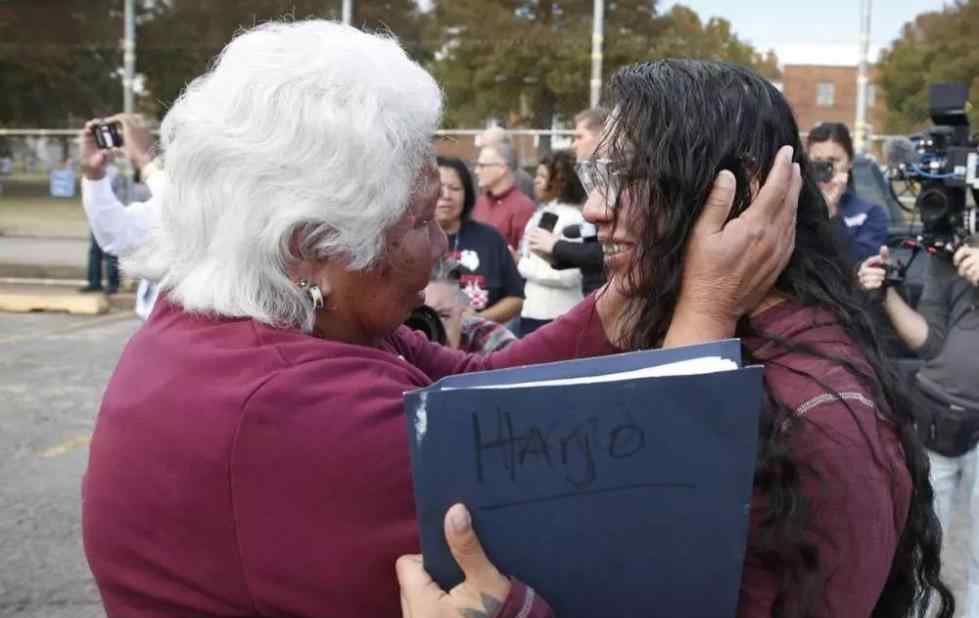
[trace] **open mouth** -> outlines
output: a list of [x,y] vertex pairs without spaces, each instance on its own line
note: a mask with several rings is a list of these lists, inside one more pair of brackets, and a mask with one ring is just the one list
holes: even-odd
[[631,244],[624,243],[604,242],[602,245],[603,252],[606,257],[610,257],[622,253],[631,249],[632,248]]

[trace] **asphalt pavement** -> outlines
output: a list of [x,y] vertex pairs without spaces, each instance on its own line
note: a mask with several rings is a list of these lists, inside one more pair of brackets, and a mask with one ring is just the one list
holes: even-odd
[[40,313],[0,315],[0,494],[0,616],[22,618],[105,618],[82,548],[80,517],[80,485],[88,454],[88,445],[102,393],[126,341],[140,324],[130,311],[91,317]]

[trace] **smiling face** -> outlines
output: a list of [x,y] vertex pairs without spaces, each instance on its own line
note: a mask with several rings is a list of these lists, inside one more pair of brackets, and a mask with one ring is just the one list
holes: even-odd
[[420,174],[411,204],[403,216],[386,234],[384,257],[378,266],[362,271],[349,271],[338,261],[330,262],[324,267],[325,281],[329,286],[325,311],[321,311],[317,327],[326,337],[370,346],[390,334],[405,320],[414,308],[424,303],[424,291],[434,264],[447,250],[447,238],[436,220],[436,209],[440,188],[434,162]]

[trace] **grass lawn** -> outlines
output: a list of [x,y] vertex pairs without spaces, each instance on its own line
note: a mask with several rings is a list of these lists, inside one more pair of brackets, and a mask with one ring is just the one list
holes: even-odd
[[87,238],[89,233],[85,215],[81,205],[79,188],[74,198],[53,198],[49,196],[48,177],[41,175],[18,175],[0,179],[0,235],[12,235],[55,237],[70,237]]

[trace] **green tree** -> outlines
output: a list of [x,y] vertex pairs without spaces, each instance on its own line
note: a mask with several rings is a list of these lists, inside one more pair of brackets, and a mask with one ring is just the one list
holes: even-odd
[[[431,68],[447,94],[447,126],[476,126],[490,116],[504,117],[519,116],[521,122],[540,128],[549,127],[555,113],[567,117],[587,106],[589,93],[592,15],[592,2],[585,0],[434,0],[431,25],[431,43],[437,51]],[[639,61],[671,56],[682,56],[733,61],[754,67],[770,78],[778,78],[778,64],[773,52],[761,54],[734,34],[729,22],[714,17],[704,23],[692,9],[677,5],[664,15],[657,14],[655,0],[611,0],[606,3],[605,42],[603,68],[606,78],[621,66]]]
[[0,103],[0,126],[60,128],[73,128],[83,119],[121,108],[122,95],[118,69],[121,64],[121,54],[118,43],[122,29],[121,4],[110,0],[16,0],[0,4]]
[[[139,71],[146,76],[146,86],[157,112],[162,115],[188,83],[195,77],[205,72],[213,59],[238,31],[270,20],[315,18],[339,19],[341,15],[341,0],[209,0],[205,3],[194,0],[170,0],[156,4],[139,29]],[[370,31],[389,31],[395,34],[413,57],[424,62],[430,57],[422,38],[425,16],[413,0],[356,0],[352,23]]]
[[[884,130],[889,133],[908,133],[929,125],[928,102],[928,86],[933,83],[948,81],[962,81],[970,86],[970,100],[979,102],[979,0],[958,1],[940,11],[923,13],[904,26],[901,36],[882,53],[878,66],[877,83],[886,98],[888,108]],[[974,127],[979,118],[974,107],[970,115]]]

